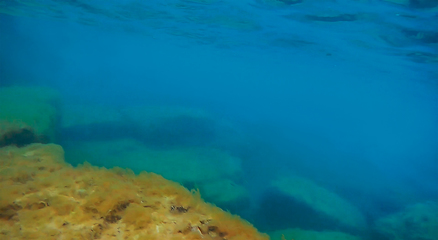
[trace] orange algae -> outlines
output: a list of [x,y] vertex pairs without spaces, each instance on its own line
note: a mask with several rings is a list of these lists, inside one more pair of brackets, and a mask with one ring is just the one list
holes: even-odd
[[193,240],[197,239],[226,240],[268,240],[268,236],[260,233],[251,225],[243,220],[203,201],[198,191],[189,191],[177,183],[171,182],[156,174],[143,172],[137,176],[131,171],[118,168],[111,169],[99,168],[86,163],[75,168],[63,162],[63,151],[61,147],[53,144],[33,144],[23,148],[12,146],[0,148],[0,239],[156,239]]

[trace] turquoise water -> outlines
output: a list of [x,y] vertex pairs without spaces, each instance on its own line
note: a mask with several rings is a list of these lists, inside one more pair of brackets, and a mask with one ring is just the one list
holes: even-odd
[[436,207],[438,200],[438,15],[437,1],[333,1],[311,0],[294,1],[264,0],[224,1],[216,0],[142,1],[126,0],[12,1],[0,1],[0,86],[46,86],[57,90],[61,96],[56,142],[64,146],[67,161],[74,165],[87,161],[98,166],[131,168],[136,172],[153,171],[191,188],[198,188],[206,200],[243,217],[265,233],[297,229],[311,231],[339,231],[364,239],[438,239],[438,211]]

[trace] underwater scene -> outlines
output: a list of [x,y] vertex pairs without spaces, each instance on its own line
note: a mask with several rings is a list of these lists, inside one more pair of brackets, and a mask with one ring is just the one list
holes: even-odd
[[438,0],[91,0],[0,0],[0,239],[86,240],[91,239],[148,240],[438,240]]

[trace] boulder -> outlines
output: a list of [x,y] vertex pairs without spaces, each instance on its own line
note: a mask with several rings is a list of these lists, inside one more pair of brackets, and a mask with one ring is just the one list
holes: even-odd
[[271,239],[272,240],[291,240],[295,239],[316,240],[361,240],[361,238],[346,233],[334,231],[314,231],[304,230],[297,228],[294,229],[288,229],[276,231],[268,233]]
[[228,210],[232,212],[241,212],[245,209],[250,205],[250,196],[246,188],[240,185],[229,179],[218,179],[211,181],[205,182],[201,182],[197,184],[204,199],[209,202],[213,203],[223,209]]
[[383,217],[375,222],[375,229],[380,233],[389,239],[398,240],[438,240],[438,202],[425,202],[408,206],[403,210],[399,212]]
[[94,165],[107,167],[116,166],[120,166],[126,168],[131,168],[134,172],[138,173],[142,171],[154,172],[174,181],[184,184],[194,184],[234,176],[238,176],[241,172],[241,160],[215,148],[201,147],[190,147],[166,149],[153,148],[146,146],[142,143],[132,139],[127,138],[102,141],[80,141],[66,142],[65,145],[67,161],[73,164],[81,163],[86,160]]
[[57,108],[59,97],[58,93],[53,89],[37,87],[9,87],[0,89],[0,146],[12,145],[23,146],[35,142],[54,142],[55,138],[56,126],[58,121]]
[[367,228],[365,218],[361,212],[352,204],[334,192],[322,187],[308,179],[297,176],[287,176],[278,178],[278,179],[272,182],[273,193],[266,195],[264,205],[281,205],[280,209],[275,210],[279,216],[283,216],[286,222],[290,220],[290,226],[314,230],[321,230],[342,229],[354,231],[362,231]]

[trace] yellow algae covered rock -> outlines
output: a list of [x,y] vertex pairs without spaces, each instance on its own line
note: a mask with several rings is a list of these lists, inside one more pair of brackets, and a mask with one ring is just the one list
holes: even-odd
[[23,145],[34,142],[47,142],[54,141],[56,118],[56,105],[58,98],[57,92],[51,89],[36,87],[8,87],[6,88],[0,88],[0,147],[11,144],[18,145]]
[[20,148],[9,146],[0,148],[0,239],[178,239],[199,239],[230,240],[269,239],[267,235],[260,234],[253,226],[241,219],[202,201],[199,192],[189,190],[156,174],[143,172],[137,176],[130,171],[119,168],[110,169],[98,168],[87,164],[74,168],[63,161],[63,149],[57,145],[32,144],[26,147]]

